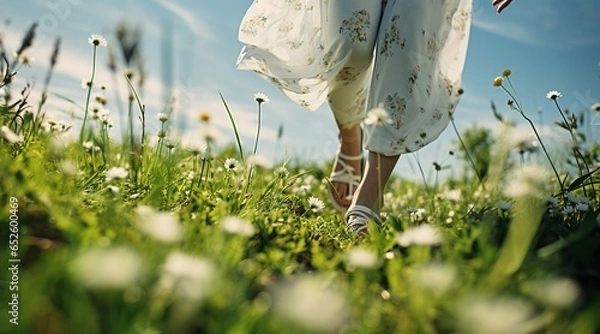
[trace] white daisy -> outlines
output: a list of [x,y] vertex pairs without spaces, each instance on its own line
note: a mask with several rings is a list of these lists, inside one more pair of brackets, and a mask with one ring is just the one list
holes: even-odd
[[181,226],[177,218],[170,213],[157,211],[147,206],[140,206],[137,208],[138,220],[138,227],[143,233],[160,242],[167,244],[176,242],[182,239],[183,233]]
[[308,198],[308,203],[311,211],[316,212],[318,212],[324,209],[325,208],[325,204],[318,198],[314,196],[312,196]]
[[81,284],[89,288],[120,289],[133,285],[141,276],[143,263],[141,257],[133,251],[127,248],[118,247],[120,248],[101,248],[88,250],[76,257],[70,266],[71,273]]
[[435,228],[427,224],[423,224],[418,226],[411,228],[396,236],[396,240],[399,245],[405,247],[412,245],[425,245],[423,246],[432,245],[439,245],[442,241],[442,237]]
[[163,123],[167,121],[169,119],[169,115],[166,113],[158,113],[157,115],[157,119],[161,122]]
[[88,43],[92,44],[90,45],[105,47],[107,46],[107,41],[105,37],[101,35],[97,34],[92,34],[88,39]]
[[228,233],[233,234],[250,237],[256,233],[255,227],[250,223],[238,217],[232,216],[228,216],[221,221],[221,225],[224,231]]
[[253,95],[255,96],[254,97],[255,101],[259,103],[259,104],[263,103],[267,103],[270,101],[267,95],[266,95],[262,93],[257,93]]
[[373,252],[369,250],[361,248],[353,248],[348,252],[347,256],[347,260],[348,266],[356,268],[363,268],[368,269],[373,268],[377,265],[378,261],[377,255]]
[[234,158],[227,158],[224,163],[224,166],[226,170],[232,171],[236,171],[239,165],[239,161]]
[[372,125],[381,126],[387,124],[392,124],[393,122],[388,113],[385,109],[381,107],[376,107],[378,108],[371,109],[368,113],[364,121],[364,123],[368,125]]
[[546,98],[551,100],[555,100],[563,96],[562,95],[559,91],[554,90],[547,92]]
[[128,176],[128,172],[125,168],[121,167],[113,167],[106,171],[105,181],[108,182],[112,181],[114,179],[124,179]]

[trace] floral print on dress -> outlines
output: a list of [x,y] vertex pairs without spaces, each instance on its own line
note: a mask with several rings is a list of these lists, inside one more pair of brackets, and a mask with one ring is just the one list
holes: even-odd
[[[437,138],[447,126],[460,97],[461,78],[469,36],[473,0],[254,0],[240,24],[239,38],[245,45],[238,59],[238,68],[254,71],[276,85],[293,101],[311,110],[315,110],[330,97],[330,105],[338,124],[350,124],[361,120],[369,109],[382,105],[390,114],[393,123],[376,127],[371,125],[366,126],[366,149],[386,155],[396,155],[418,150]],[[372,76],[360,75],[372,72]],[[331,96],[332,88],[337,91]]]
[[252,36],[256,36],[260,28],[264,28],[267,21],[267,17],[263,14],[261,13],[244,22],[239,30],[243,33]]
[[406,38],[401,38],[399,28],[398,30],[397,22],[401,19],[399,15],[394,15],[392,18],[390,28],[386,29],[384,33],[383,42],[380,48],[379,54],[388,57],[393,56],[394,52],[394,46],[399,46],[403,49],[406,45]]
[[370,13],[364,9],[357,11],[353,12],[351,17],[343,21],[342,25],[339,29],[340,34],[349,36],[351,41],[354,42],[358,41],[361,42],[367,42],[367,31],[371,25]]

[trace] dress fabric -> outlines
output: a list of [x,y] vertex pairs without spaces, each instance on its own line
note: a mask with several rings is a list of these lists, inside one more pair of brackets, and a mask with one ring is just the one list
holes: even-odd
[[376,107],[383,107],[390,115],[390,122],[383,124],[365,124],[367,149],[389,156],[415,151],[436,139],[447,126],[459,100],[462,75],[469,37],[472,0],[255,0],[246,12],[239,29],[239,39],[244,45],[237,62],[238,69],[254,71],[277,86],[293,101],[313,111],[327,101],[339,126],[350,126],[360,123],[368,111]]

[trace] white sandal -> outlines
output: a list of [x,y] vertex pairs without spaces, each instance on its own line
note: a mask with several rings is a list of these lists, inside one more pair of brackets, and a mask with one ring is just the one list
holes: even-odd
[[[360,155],[350,156],[342,153],[338,151],[333,166],[333,170],[329,178],[329,195],[333,206],[340,212],[345,212],[348,208],[348,206],[343,206],[336,200],[341,197],[337,190],[333,185],[334,182],[339,183],[348,184],[347,196],[345,198],[351,201],[355,191],[360,183],[362,176],[354,174],[355,169],[344,161],[354,161],[363,160],[364,157],[362,153]],[[338,165],[342,168],[336,171],[335,169],[339,168]]]
[[349,229],[354,232],[358,234],[367,234],[368,222],[372,220],[379,226],[382,226],[382,221],[378,214],[371,209],[365,206],[361,205],[354,205],[349,208],[345,216]]

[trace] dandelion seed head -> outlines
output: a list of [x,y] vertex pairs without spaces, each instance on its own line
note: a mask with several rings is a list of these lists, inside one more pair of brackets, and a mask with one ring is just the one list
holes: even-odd
[[88,43],[95,46],[105,47],[107,46],[107,42],[106,38],[102,35],[98,34],[92,34],[88,39]]

